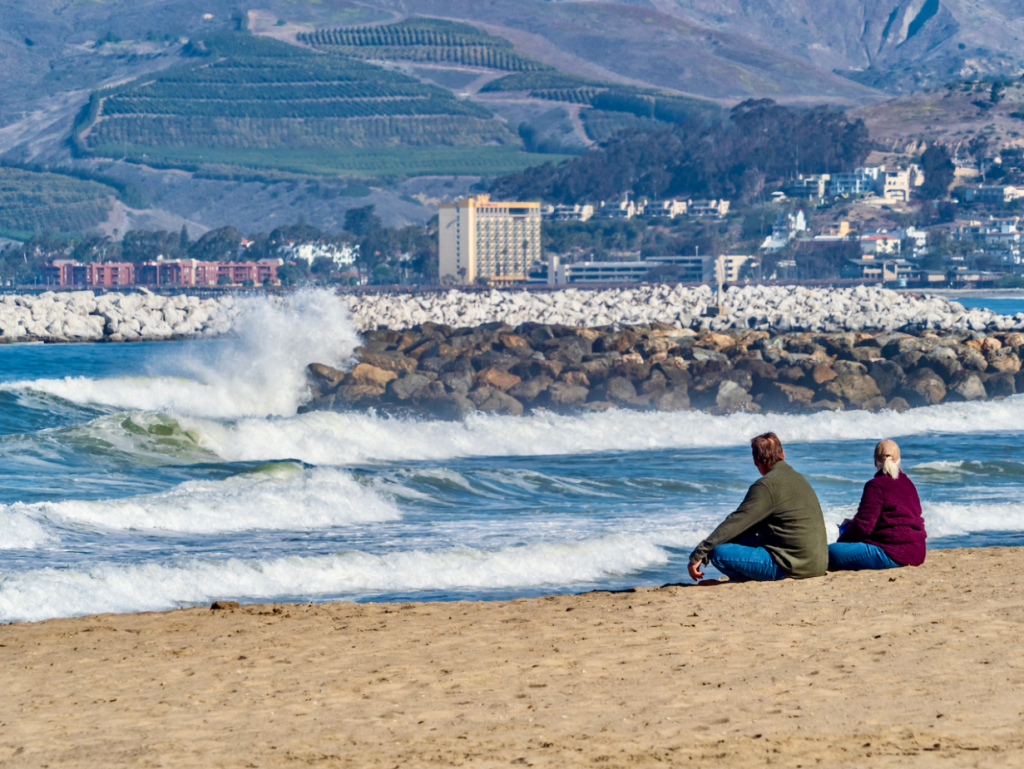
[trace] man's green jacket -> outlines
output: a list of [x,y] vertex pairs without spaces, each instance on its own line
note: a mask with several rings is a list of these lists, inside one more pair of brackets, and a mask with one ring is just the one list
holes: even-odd
[[756,533],[759,547],[765,548],[780,568],[793,578],[805,578],[822,576],[826,573],[828,562],[828,547],[824,521],[818,498],[806,479],[783,460],[778,462],[763,476],[751,486],[739,508],[725,519],[690,555],[690,564],[707,563],[710,550],[742,535]]

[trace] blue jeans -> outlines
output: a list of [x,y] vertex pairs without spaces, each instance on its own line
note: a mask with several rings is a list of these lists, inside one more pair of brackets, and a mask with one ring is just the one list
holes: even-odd
[[902,566],[895,561],[879,547],[861,542],[853,543],[836,543],[829,546],[829,562],[828,567],[829,571],[848,570],[887,569]]
[[789,577],[776,563],[768,552],[763,548],[730,543],[725,543],[714,548],[709,555],[709,560],[712,565],[731,580],[748,579],[758,581],[774,581]]

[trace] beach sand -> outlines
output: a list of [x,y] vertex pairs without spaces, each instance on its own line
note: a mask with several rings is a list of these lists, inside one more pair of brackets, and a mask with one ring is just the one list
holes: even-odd
[[884,572],[841,573],[814,580],[708,587],[682,586],[492,602],[250,605],[224,611],[199,608],[160,613],[96,616],[0,626],[0,765],[7,767],[220,767],[571,766],[1024,766],[1024,548],[931,551],[925,566]]

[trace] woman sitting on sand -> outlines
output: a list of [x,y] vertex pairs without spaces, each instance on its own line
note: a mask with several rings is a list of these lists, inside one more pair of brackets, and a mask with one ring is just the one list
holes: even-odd
[[924,562],[926,533],[919,498],[914,484],[900,469],[900,449],[893,440],[882,440],[875,448],[874,456],[877,473],[865,486],[857,513],[851,522],[848,518],[840,526],[840,535],[837,542],[829,546],[829,571],[848,570],[881,569],[919,565]]

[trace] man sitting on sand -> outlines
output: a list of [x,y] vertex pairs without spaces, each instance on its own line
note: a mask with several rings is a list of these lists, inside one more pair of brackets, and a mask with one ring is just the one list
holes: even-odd
[[828,548],[825,525],[817,496],[805,478],[785,463],[785,453],[777,436],[770,432],[755,437],[751,442],[753,461],[762,477],[751,486],[739,508],[728,516],[689,556],[689,574],[695,581],[703,579],[702,564],[711,563],[731,581],[772,581],[789,577],[798,579],[823,576],[828,566]]

